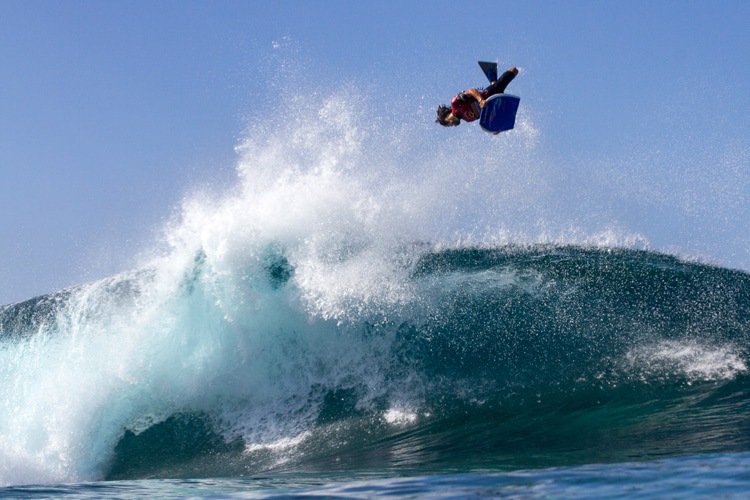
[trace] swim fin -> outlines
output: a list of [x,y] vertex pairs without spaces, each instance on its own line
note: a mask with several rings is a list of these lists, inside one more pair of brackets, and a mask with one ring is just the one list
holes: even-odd
[[479,61],[478,63],[483,72],[488,79],[490,83],[497,81],[498,76],[497,69],[497,63],[493,62],[485,62]]

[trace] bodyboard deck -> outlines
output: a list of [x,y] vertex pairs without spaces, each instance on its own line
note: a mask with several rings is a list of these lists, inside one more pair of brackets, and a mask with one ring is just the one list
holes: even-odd
[[486,101],[485,107],[481,109],[479,123],[481,128],[487,132],[492,133],[496,133],[512,129],[514,128],[516,115],[520,101],[520,97],[508,94],[497,94],[489,97]]

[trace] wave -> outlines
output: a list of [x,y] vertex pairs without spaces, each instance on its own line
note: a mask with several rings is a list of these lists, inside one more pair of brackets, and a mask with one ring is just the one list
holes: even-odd
[[[439,249],[423,244],[403,246],[388,257],[403,274],[389,295],[350,288],[335,296],[318,296],[305,289],[304,267],[275,245],[228,274],[213,268],[201,252],[171,291],[154,304],[157,273],[126,275],[5,307],[2,312],[3,425],[1,453],[33,476],[121,478],[235,476],[273,470],[369,470],[535,466],[747,450],[747,340],[750,322],[750,277],[743,273],[684,261],[654,252],[555,246]],[[332,266],[347,275],[362,256],[353,251]]]
[[[327,105],[294,101],[314,118],[288,127],[251,130],[240,149],[239,186],[217,198],[199,194],[186,198],[178,217],[165,228],[162,248],[133,271],[0,308],[0,484],[51,483],[99,479],[238,476],[263,473],[377,474],[511,468],[650,458],[708,452],[749,450],[747,350],[750,318],[750,275],[637,248],[641,237],[608,231],[558,239],[511,230],[539,217],[533,201],[545,195],[519,173],[539,170],[533,148],[538,135],[527,116],[520,112],[515,135],[502,142],[462,145],[458,140],[424,160],[424,144],[405,142],[403,129],[374,133],[333,99]],[[454,167],[471,153],[483,161],[460,171]],[[432,168],[429,174],[412,168],[425,160]]]

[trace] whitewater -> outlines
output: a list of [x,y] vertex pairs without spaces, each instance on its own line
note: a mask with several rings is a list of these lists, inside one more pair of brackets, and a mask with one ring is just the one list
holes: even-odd
[[750,486],[748,339],[750,332],[750,275],[651,248],[646,237],[609,220],[582,228],[546,201],[557,188],[546,174],[532,109],[520,109],[516,130],[495,138],[464,127],[442,143],[424,143],[428,131],[370,115],[367,102],[347,87],[337,94],[297,96],[275,120],[250,126],[237,150],[237,184],[221,193],[196,190],[189,195],[134,270],[0,308],[0,496],[177,497],[220,495],[231,498],[315,495],[343,497],[505,495],[610,497],[633,490],[656,498],[683,481],[694,481],[694,495],[739,495]]

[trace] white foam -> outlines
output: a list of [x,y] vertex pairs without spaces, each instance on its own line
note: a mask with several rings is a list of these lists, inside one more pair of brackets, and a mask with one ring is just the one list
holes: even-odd
[[311,432],[304,432],[296,436],[281,438],[269,443],[260,444],[256,443],[246,446],[246,452],[253,452],[261,450],[281,451],[298,446],[311,436]]
[[637,373],[649,378],[654,375],[667,376],[683,376],[691,382],[699,381],[728,380],[734,379],[738,374],[747,372],[748,368],[744,358],[742,350],[731,344],[710,345],[700,343],[696,341],[686,341],[668,340],[645,346],[641,346],[630,351],[626,355],[626,363]]
[[416,423],[418,416],[416,412],[402,408],[392,408],[384,413],[383,417],[388,424],[395,425],[399,425],[401,426]]

